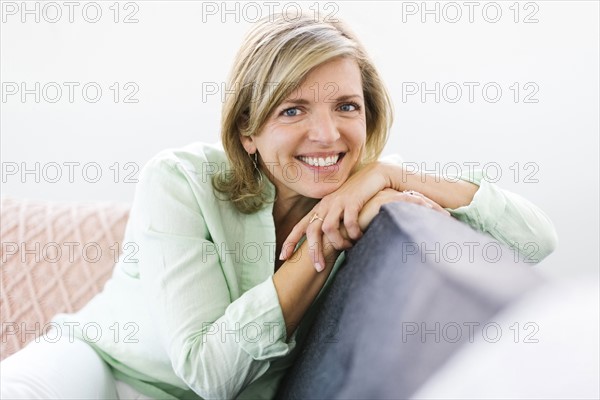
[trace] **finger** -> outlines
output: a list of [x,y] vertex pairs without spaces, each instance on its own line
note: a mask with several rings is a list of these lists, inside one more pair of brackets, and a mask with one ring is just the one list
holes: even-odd
[[428,207],[445,215],[450,215],[450,213],[439,205],[439,204],[421,193],[417,192],[412,192],[415,193],[413,194],[418,196],[422,199],[427,203]]
[[[340,228],[340,232],[343,238],[349,238],[349,236],[344,225],[341,225]],[[346,243],[347,242],[342,250],[345,250],[353,246],[354,244],[351,240],[345,239]],[[347,247],[346,245],[347,243]]]
[[358,240],[363,234],[360,228],[358,220],[359,212],[361,207],[358,206],[354,207],[347,207],[344,211],[344,225],[349,236],[353,240]]
[[353,242],[348,239],[345,239],[341,233],[341,230],[336,231],[339,237],[337,237],[334,239],[330,238],[325,232],[323,236],[325,241],[324,248],[332,247],[337,250],[345,250],[353,246]]
[[311,214],[308,214],[298,222],[294,227],[288,236],[283,243],[281,253],[279,257],[280,260],[286,260],[292,254],[295,247],[305,233],[309,223],[309,219]]
[[424,199],[427,203],[431,205],[433,210],[437,211],[445,215],[450,215],[450,213],[439,205],[439,204],[430,199],[426,197]]
[[426,207],[435,211],[443,214],[449,216],[450,213],[437,204],[437,203],[423,195],[417,192],[412,192],[415,194],[409,195],[410,197],[409,201]]
[[344,248],[344,246],[348,244],[348,241],[341,235],[340,228],[340,212],[336,212],[332,210],[330,210],[324,220],[321,228],[327,238],[329,245],[333,246],[336,250],[340,250]]
[[321,272],[325,267],[325,262],[324,257],[322,253],[322,239],[321,220],[316,220],[307,228],[306,235],[306,239],[308,243],[309,247],[309,257],[313,264],[317,272]]
[[433,208],[433,206],[425,201],[422,197],[415,195],[417,194],[399,193],[398,198],[402,201],[415,204],[417,205],[424,206],[431,209]]

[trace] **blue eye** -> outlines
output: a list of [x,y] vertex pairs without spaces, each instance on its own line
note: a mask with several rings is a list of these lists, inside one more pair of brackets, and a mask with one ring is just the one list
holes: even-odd
[[290,108],[283,110],[282,115],[291,117],[300,115],[299,114],[300,112],[299,108],[293,107],[291,108]]
[[349,112],[359,110],[360,108],[358,104],[354,103],[345,103],[340,106],[340,110],[345,112]]

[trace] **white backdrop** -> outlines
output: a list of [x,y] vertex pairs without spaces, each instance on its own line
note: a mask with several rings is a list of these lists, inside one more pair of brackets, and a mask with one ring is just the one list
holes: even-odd
[[[321,12],[346,20],[364,42],[381,71],[395,102],[396,119],[385,153],[396,153],[424,168],[450,173],[458,166],[464,169],[476,164],[498,174],[497,185],[524,195],[547,212],[557,227],[560,242],[557,251],[537,267],[551,278],[587,274],[598,280],[599,14],[598,1],[476,2],[351,2],[321,2]],[[245,33],[257,17],[286,11],[291,19],[300,3],[304,12],[315,13],[315,2],[197,2],[193,1],[77,2],[2,2],[1,38],[1,118],[2,195],[50,200],[131,202],[138,169],[159,150],[198,141],[218,141],[222,89],[235,53]]]

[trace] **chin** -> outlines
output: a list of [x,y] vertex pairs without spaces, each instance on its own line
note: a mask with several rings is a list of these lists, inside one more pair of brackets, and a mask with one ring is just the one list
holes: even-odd
[[331,185],[323,184],[319,184],[320,187],[313,187],[309,189],[303,191],[302,194],[306,197],[317,199],[321,199],[327,195],[332,193],[339,188],[340,185],[336,185],[330,184]]

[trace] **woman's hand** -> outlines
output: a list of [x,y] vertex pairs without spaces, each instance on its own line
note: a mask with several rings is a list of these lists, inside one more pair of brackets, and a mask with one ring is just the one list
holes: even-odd
[[[376,162],[367,165],[352,175],[335,191],[327,195],[302,219],[296,225],[283,243],[280,260],[284,260],[289,257],[302,236],[306,233],[312,259],[318,271],[325,265],[320,244],[327,243],[331,245],[337,250],[342,250],[352,246],[351,240],[357,240],[363,235],[358,222],[358,216],[360,211],[369,200],[389,184],[380,163]],[[342,222],[344,237],[341,232],[340,221]],[[324,232],[327,240],[321,241]]]
[[[357,240],[362,235],[362,231],[366,229],[372,220],[378,213],[382,204],[398,201],[405,201],[425,206],[448,215],[451,215],[439,205],[419,192],[407,191],[400,192],[390,188],[386,188],[376,193],[376,195],[369,199],[364,206],[359,209],[359,214],[354,222],[361,235],[352,237],[346,226],[346,217],[343,225],[339,225],[339,218],[328,226],[330,219],[326,218],[321,219],[321,215],[328,216],[326,209],[325,197],[296,225],[284,243],[280,259],[288,259],[291,248],[292,250],[305,232],[309,248],[309,252],[317,270],[321,271],[325,265],[322,250],[319,246],[320,243],[328,243],[338,250],[345,250],[353,245],[351,239]],[[321,241],[324,232],[328,240]],[[328,196],[338,193],[339,190]],[[344,216],[348,215],[344,211]]]
[[390,188],[386,188],[373,197],[362,209],[359,216],[359,224],[362,230],[366,229],[372,220],[379,212],[382,205],[393,202],[402,201],[421,205],[442,213],[450,217],[450,213],[443,208],[437,203],[418,192],[412,191],[406,191],[400,192]]

